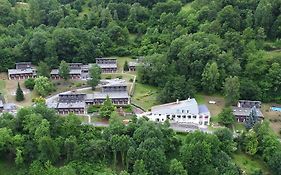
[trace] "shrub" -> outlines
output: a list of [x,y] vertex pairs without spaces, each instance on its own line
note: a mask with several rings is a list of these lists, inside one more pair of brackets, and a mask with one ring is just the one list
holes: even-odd
[[87,110],[87,112],[91,114],[91,113],[98,112],[99,112],[99,110],[100,106],[98,106],[90,105]]
[[133,82],[133,79],[131,78],[130,77],[129,82]]
[[124,77],[122,75],[118,75],[117,77],[116,75],[116,78],[121,79]]
[[33,78],[29,78],[25,80],[24,85],[27,89],[33,90],[34,88],[35,82]]
[[109,75],[104,78],[106,79],[112,79],[112,77],[113,76]]

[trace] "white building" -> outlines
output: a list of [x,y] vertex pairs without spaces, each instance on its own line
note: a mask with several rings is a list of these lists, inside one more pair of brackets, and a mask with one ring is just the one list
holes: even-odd
[[171,123],[193,124],[197,125],[201,127],[209,125],[211,116],[209,111],[206,105],[198,105],[197,101],[194,98],[161,105],[155,106],[151,108],[151,112],[144,113],[138,116],[141,117],[147,116],[150,120],[157,122],[163,122],[168,119]]

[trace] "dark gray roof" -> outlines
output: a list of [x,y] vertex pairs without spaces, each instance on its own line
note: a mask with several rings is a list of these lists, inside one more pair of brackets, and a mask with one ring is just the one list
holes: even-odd
[[[231,108],[233,109],[233,114],[236,116],[249,116],[252,109],[253,108],[248,108],[236,107]],[[261,109],[256,108],[257,112],[257,114],[259,117],[263,117],[263,115],[261,111],[259,110]]]
[[112,57],[104,57],[100,58],[96,58],[96,60],[116,60],[116,58]]
[[123,98],[129,98],[129,96],[127,92],[117,92],[105,93],[97,92],[93,94],[87,94],[86,99],[86,100],[101,99],[106,99],[107,97],[108,95],[110,99]]
[[9,75],[18,74],[28,74],[35,73],[34,70],[35,69],[30,68],[28,69],[8,69],[8,73]]
[[32,66],[31,62],[19,62],[14,65],[16,65],[16,69],[28,69],[32,67]]
[[137,62],[129,62],[128,65],[130,67],[135,67],[139,65],[139,63]]
[[238,103],[238,107],[248,108],[252,108],[252,107],[256,106],[256,108],[261,108],[261,101],[257,101],[243,100],[239,100]]
[[69,103],[80,102],[85,100],[86,94],[82,93],[62,93],[60,94],[59,95],[59,100],[57,101],[61,102],[65,102]]

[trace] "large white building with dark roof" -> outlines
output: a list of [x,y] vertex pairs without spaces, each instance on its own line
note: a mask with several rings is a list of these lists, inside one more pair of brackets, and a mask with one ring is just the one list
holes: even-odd
[[151,120],[157,122],[163,122],[167,120],[171,123],[179,123],[194,124],[199,126],[206,126],[210,124],[210,118],[211,116],[209,111],[206,105],[198,105],[197,101],[193,98],[191,99],[190,99],[164,104],[152,107],[150,112],[144,113],[138,116],[143,117],[147,117]]

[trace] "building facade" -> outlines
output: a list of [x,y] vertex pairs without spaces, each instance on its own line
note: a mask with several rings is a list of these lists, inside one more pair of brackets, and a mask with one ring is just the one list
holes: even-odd
[[260,121],[261,120],[265,119],[261,111],[261,101],[257,101],[243,100],[239,100],[236,107],[232,107],[233,113],[233,114],[238,122],[245,122],[250,115],[251,112],[254,107],[256,108],[257,115]]
[[[70,69],[69,76],[70,79],[76,80],[81,79],[82,71],[81,69]],[[59,74],[59,70],[57,69],[53,69],[50,74],[52,79],[55,80],[57,80],[62,79],[60,75]]]
[[117,71],[117,62],[116,58],[96,58],[96,63],[101,69],[102,73],[113,73]]
[[16,63],[15,69],[8,69],[8,78],[11,80],[22,80],[30,78],[35,78],[36,76],[36,70],[31,64],[31,62],[19,62],[21,63]]
[[98,92],[91,94],[87,94],[85,101],[87,105],[102,105],[108,96],[110,100],[111,100],[114,105],[119,106],[125,106],[130,104],[130,98],[127,92],[121,92],[103,93]]
[[211,116],[207,106],[203,105],[198,105],[196,100],[194,98],[161,105],[155,106],[151,108],[151,112],[149,112],[139,115],[140,117],[144,117],[143,116],[147,117],[151,120],[157,122],[163,122],[167,120],[171,123],[188,124],[192,124],[196,125],[200,127],[206,126],[210,124],[210,118]]
[[137,67],[139,64],[140,63],[134,62],[130,62],[128,63],[129,71],[136,71]]

